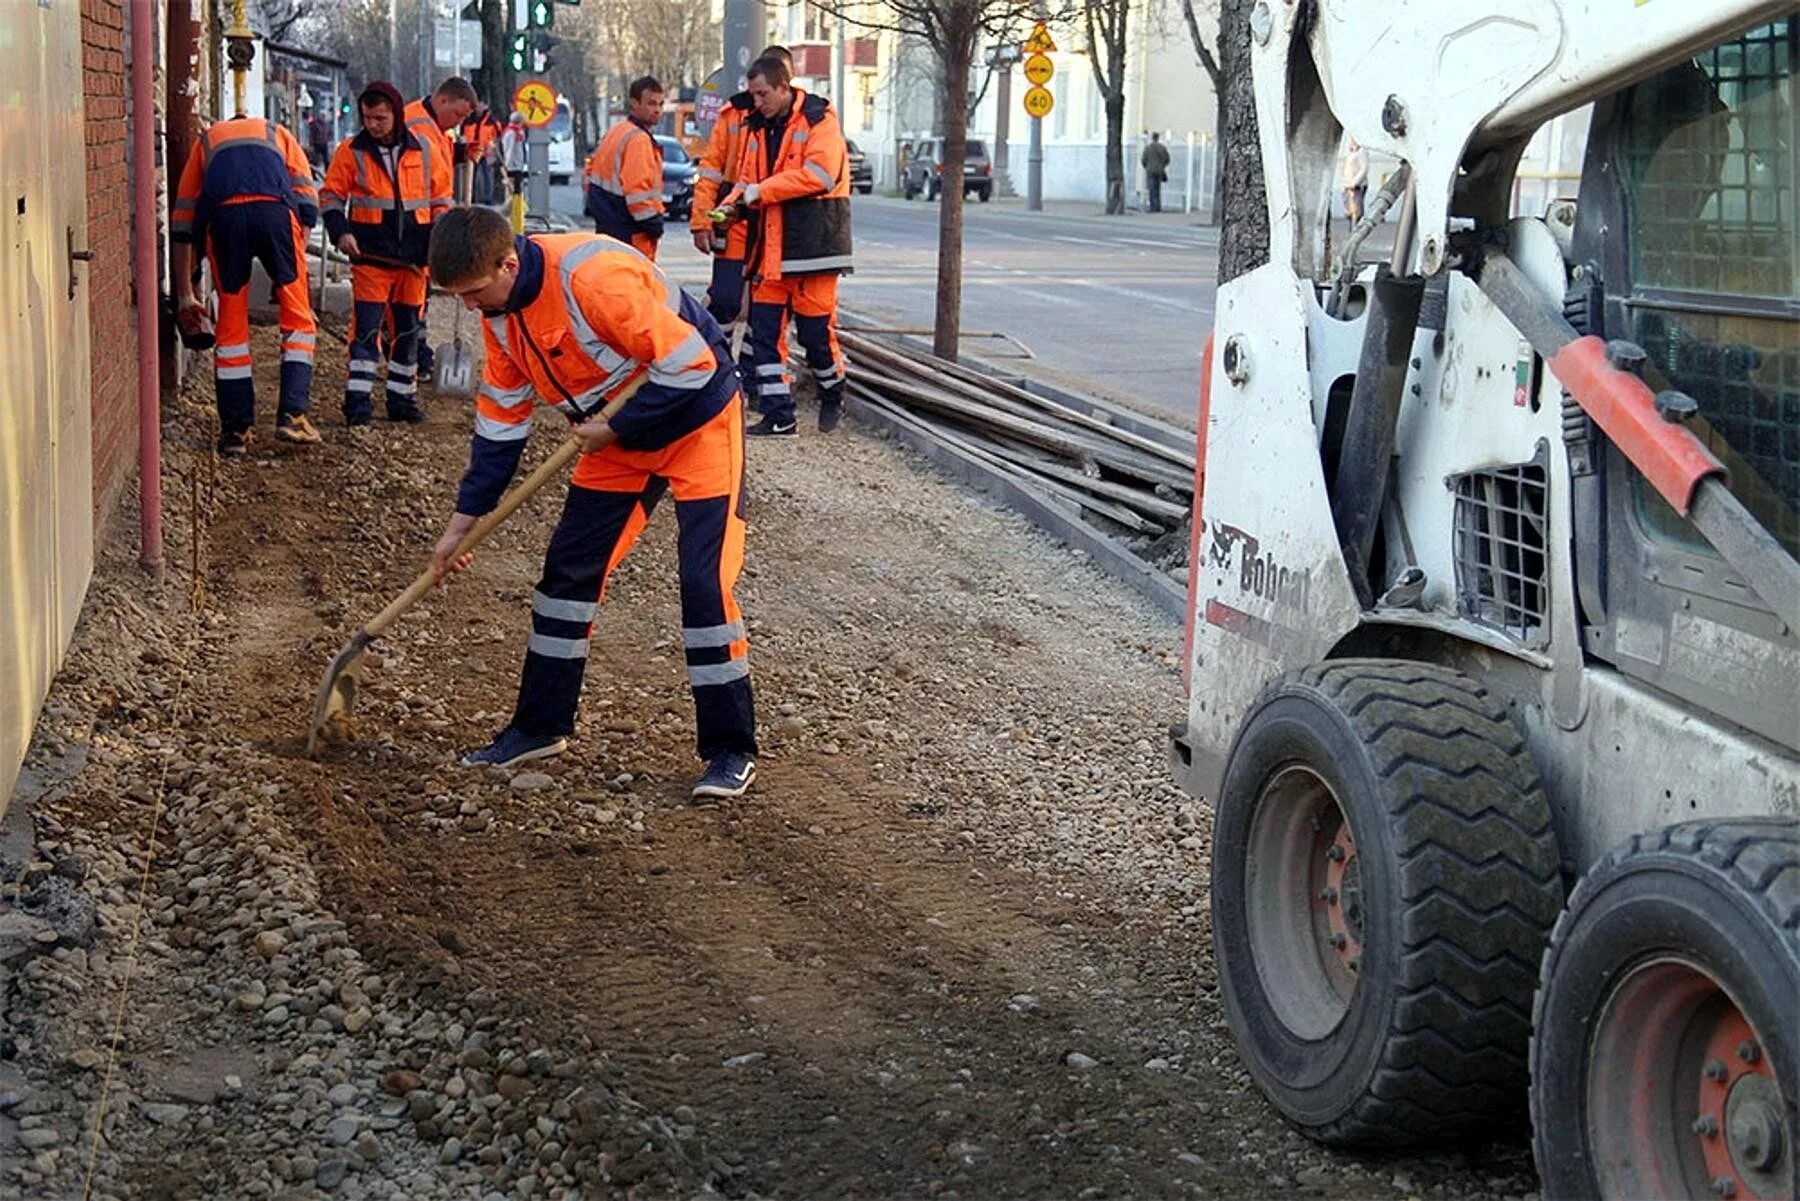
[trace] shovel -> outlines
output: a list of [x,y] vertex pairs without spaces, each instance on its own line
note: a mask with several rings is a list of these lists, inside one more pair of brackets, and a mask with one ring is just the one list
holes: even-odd
[[439,394],[466,398],[474,395],[473,357],[464,345],[460,330],[463,306],[459,298],[453,322],[453,338],[450,343],[440,344],[435,353],[435,380]]
[[[458,297],[453,321],[453,337],[450,343],[439,345],[435,351],[435,379],[438,392],[443,395],[467,398],[474,395],[473,360],[461,337],[462,303]],[[466,163],[456,167],[457,177],[456,189],[459,203],[466,205],[470,201],[469,192],[472,187],[472,167],[465,173]]]
[[[316,695],[307,738],[306,754],[312,757],[329,723],[352,710],[361,679],[361,658],[368,647],[391,628],[401,616],[429,592],[438,579],[429,567],[381,612],[356,631],[328,665]],[[493,511],[480,518],[458,545],[454,559],[474,549],[526,501],[581,453],[581,440],[572,436],[515,488],[506,494]],[[606,419],[617,413],[636,392],[643,376],[596,414],[597,419]]]

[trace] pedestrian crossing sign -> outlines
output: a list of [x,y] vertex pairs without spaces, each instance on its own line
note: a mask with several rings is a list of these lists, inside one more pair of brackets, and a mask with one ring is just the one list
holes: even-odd
[[1025,41],[1023,49],[1028,54],[1045,54],[1054,53],[1057,48],[1047,29],[1046,24],[1040,21],[1036,23],[1030,37]]

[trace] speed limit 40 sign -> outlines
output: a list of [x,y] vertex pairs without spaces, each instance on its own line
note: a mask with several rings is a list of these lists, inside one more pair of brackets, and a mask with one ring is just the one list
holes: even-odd
[[1034,118],[1043,118],[1053,110],[1054,100],[1052,93],[1042,86],[1033,86],[1026,91],[1023,98],[1023,105],[1027,114]]

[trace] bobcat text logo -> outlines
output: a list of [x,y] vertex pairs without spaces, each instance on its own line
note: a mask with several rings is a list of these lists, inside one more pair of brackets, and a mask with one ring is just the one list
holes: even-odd
[[1310,603],[1310,570],[1292,568],[1279,564],[1271,553],[1262,553],[1259,538],[1240,528],[1214,520],[1208,558],[1213,566],[1229,570],[1234,550],[1240,545],[1238,576],[1240,590],[1279,606],[1306,613]]

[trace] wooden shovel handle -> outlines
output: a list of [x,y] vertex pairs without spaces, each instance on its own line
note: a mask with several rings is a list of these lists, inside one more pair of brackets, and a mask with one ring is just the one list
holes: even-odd
[[[578,437],[571,436],[547,459],[505,495],[494,509],[479,519],[457,546],[453,559],[473,550],[527,500],[582,453],[582,443]],[[371,639],[381,636],[409,609],[427,594],[438,581],[436,574],[429,567],[392,602],[363,627]],[[641,377],[590,419],[608,419],[617,413],[636,392],[642,381]]]

